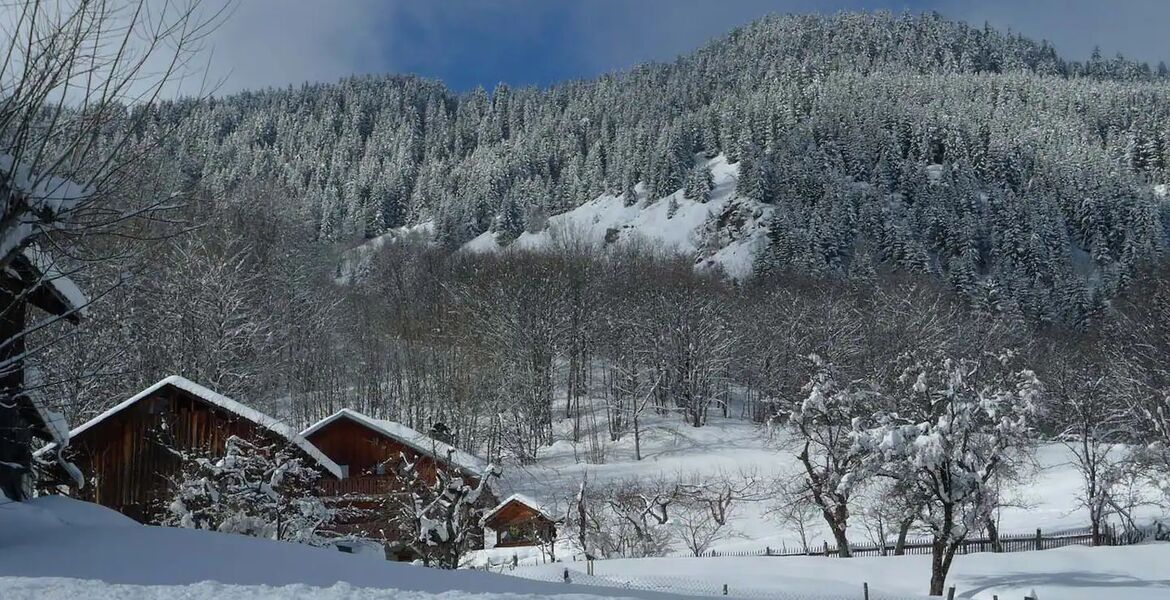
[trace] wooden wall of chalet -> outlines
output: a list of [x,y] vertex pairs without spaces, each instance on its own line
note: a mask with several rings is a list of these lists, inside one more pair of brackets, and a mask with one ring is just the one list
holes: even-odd
[[[412,461],[419,461],[420,474],[429,482],[435,482],[437,463],[432,457],[422,455],[415,449],[347,417],[341,417],[307,436],[307,440],[335,462],[348,468],[348,477],[342,480],[319,479],[319,491],[336,508],[351,509],[349,518],[343,517],[330,528],[337,533],[355,535],[381,541],[386,547],[388,559],[409,561],[418,558],[403,541],[404,537],[413,535],[413,531],[406,532],[398,508],[402,500],[392,497],[403,493],[404,487],[394,471],[402,454]],[[498,501],[490,489],[480,499],[480,508],[493,507]],[[482,530],[472,531],[473,547],[482,545]],[[478,478],[464,473],[464,478],[468,485],[478,485]],[[381,475],[378,471],[378,464],[384,464]]]
[[[428,456],[422,456],[413,448],[367,427],[347,417],[341,417],[309,435],[307,439],[337,464],[347,466],[349,473],[347,481],[392,476],[402,454],[412,461],[421,460],[418,467],[420,473],[427,481],[434,482],[436,470],[436,461]],[[469,485],[476,485],[479,479],[466,475]],[[383,473],[379,475],[378,464],[385,464]],[[354,486],[361,486],[355,481]]]
[[248,439],[262,439],[277,443],[287,443],[284,439],[266,428],[206,402],[176,387],[164,386],[152,394],[100,422],[71,440],[68,453],[87,479],[86,487],[73,493],[79,498],[107,506],[143,523],[157,523],[170,497],[169,478],[176,475],[180,467],[180,459],[167,449],[167,445],[180,450],[223,452],[226,440],[233,435]]

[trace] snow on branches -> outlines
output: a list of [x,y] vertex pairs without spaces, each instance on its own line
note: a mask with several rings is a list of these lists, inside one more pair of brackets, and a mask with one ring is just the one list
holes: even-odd
[[809,355],[813,373],[803,390],[807,395],[779,402],[775,419],[784,423],[792,434],[793,444],[803,471],[794,493],[804,501],[810,501],[819,508],[837,543],[843,557],[850,556],[847,534],[850,501],[860,480],[859,473],[864,464],[863,455],[854,444],[852,437],[852,425],[857,415],[863,414],[868,402],[877,394],[863,386],[839,381],[836,370],[817,355]]
[[469,484],[461,473],[449,467],[450,459],[444,464],[434,463],[433,473],[422,465],[430,459],[419,458],[412,461],[401,455],[396,471],[403,482],[405,492],[400,509],[405,522],[411,524],[413,531],[411,545],[427,565],[443,568],[456,569],[464,553],[482,541],[482,518],[487,504],[491,504],[489,483],[491,479],[500,475],[500,469],[490,464],[478,478],[478,483]]
[[904,369],[895,388],[871,421],[859,419],[854,420],[853,452],[865,457],[865,462],[874,473],[897,480],[906,492],[921,498],[920,520],[934,536],[931,592],[940,594],[953,556],[968,534],[988,524],[999,501],[996,477],[1012,473],[1035,440],[1033,425],[1040,412],[1041,385],[1032,370],[1012,368],[1016,358],[1010,353],[978,359],[937,358],[913,362]]
[[320,473],[306,462],[295,446],[284,444],[265,444],[232,436],[225,443],[224,455],[218,459],[175,451],[184,463],[179,475],[172,482],[174,492],[163,518],[163,525],[212,530],[322,546],[326,542],[317,533],[334,519],[334,513],[312,492]]

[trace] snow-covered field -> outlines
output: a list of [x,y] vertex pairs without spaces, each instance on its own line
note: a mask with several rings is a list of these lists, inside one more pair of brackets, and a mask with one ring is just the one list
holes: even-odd
[[[747,474],[766,480],[794,472],[798,467],[790,451],[784,449],[784,432],[767,430],[743,418],[712,416],[708,426],[693,429],[676,417],[648,416],[642,440],[642,461],[635,460],[632,435],[612,443],[602,434],[605,463],[587,463],[589,438],[573,443],[568,422],[558,424],[558,441],[541,452],[535,465],[509,468],[503,480],[504,491],[529,495],[553,510],[566,510],[583,476],[596,486],[615,481],[689,478],[708,481]],[[680,543],[670,558],[596,560],[593,583],[616,585],[629,581],[640,589],[664,589],[717,595],[727,583],[732,595],[747,598],[859,598],[862,582],[868,582],[875,598],[910,598],[926,592],[930,573],[929,556],[841,559],[805,557],[690,558]],[[956,557],[950,580],[961,598],[1022,598],[1034,589],[1040,598],[1170,598],[1170,544],[1151,544],[1133,547],[1092,549],[1076,547],[1040,552],[964,555]],[[1001,509],[1000,531],[1009,534],[1085,527],[1089,517],[1076,503],[1080,479],[1067,448],[1057,443],[1039,446],[1034,469],[1023,478],[1024,483],[1008,492],[1009,505]],[[735,535],[711,546],[718,552],[755,551],[771,548],[800,548],[798,535],[771,514],[769,501],[740,503],[729,521]],[[560,571],[537,550],[497,549],[483,552],[477,562],[517,576],[547,579]],[[817,519],[811,523],[809,542],[818,548],[822,539],[832,539]],[[867,532],[855,517],[849,534],[855,542],[868,543]],[[1151,507],[1136,512],[1140,521],[1165,518],[1159,509]],[[571,557],[574,550],[569,542],[558,547],[558,557]],[[568,562],[569,569],[585,572],[584,564]],[[514,553],[519,568],[509,568]]]
[[[930,556],[838,559],[815,557],[677,558],[595,561],[595,576],[604,579],[652,582],[677,581],[683,589],[689,581],[694,590],[706,585],[717,587],[727,582],[730,595],[751,598],[802,599],[827,598],[860,599],[863,581],[870,585],[871,598],[917,598],[926,591]],[[1170,542],[1111,548],[1070,547],[1047,551],[1000,554],[983,553],[957,557],[949,582],[956,587],[956,598],[1017,600],[1033,593],[1043,600],[1150,600],[1170,597]],[[557,565],[521,567],[514,572],[519,576],[546,577]]]
[[[681,189],[660,199],[649,198],[642,183],[636,187],[638,201],[627,207],[623,197],[604,194],[568,212],[549,218],[547,228],[539,232],[521,234],[508,248],[537,250],[555,247],[565,237],[600,247],[614,241],[645,240],[655,247],[695,257],[700,268],[718,267],[734,278],[745,278],[751,274],[755,256],[766,242],[766,229],[763,224],[771,207],[736,197],[738,166],[720,155],[710,160],[696,159],[711,171],[714,184],[708,202],[702,203],[686,197]],[[489,231],[468,242],[463,249],[473,252],[492,252],[501,250],[494,233]],[[726,223],[708,229],[709,224],[733,209],[738,217],[733,225]],[[676,205],[672,214],[670,207],[672,202]]]
[[[504,251],[508,249],[543,250],[565,245],[577,246],[584,243],[599,247],[617,242],[626,243],[646,242],[656,248],[693,257],[699,269],[717,268],[733,278],[744,279],[751,275],[755,257],[766,246],[767,222],[772,206],[737,197],[738,165],[719,155],[712,159],[696,158],[697,164],[703,164],[711,170],[713,185],[709,200],[704,203],[685,197],[682,189],[661,198],[650,198],[643,184],[636,185],[637,201],[628,207],[622,196],[604,194],[567,212],[549,217],[546,228],[538,232],[525,232],[506,247],[500,245],[494,232],[485,232],[465,244],[463,251],[480,253]],[[435,230],[432,221],[396,229],[348,251],[339,266],[338,283],[346,283],[362,272],[372,256],[388,243],[399,240],[431,240]]]
[[0,597],[4,600],[162,599],[211,600],[310,598],[316,599],[513,600],[560,597],[588,600],[605,597],[661,598],[676,597],[644,592],[610,590],[535,581],[474,571],[441,571],[298,545],[214,532],[142,526],[104,507],[60,497],[43,497],[28,503],[0,503]]
[[[502,480],[503,493],[522,492],[554,510],[566,510],[583,477],[587,476],[591,486],[615,481],[690,478],[708,481],[726,476],[736,478],[746,474],[765,482],[799,470],[792,452],[784,447],[784,431],[770,431],[742,418],[713,416],[706,427],[692,428],[677,418],[649,415],[641,443],[643,460],[635,461],[632,435],[613,443],[603,436],[605,464],[591,464],[586,461],[588,441],[570,442],[570,423],[558,424],[558,442],[542,450],[535,465],[508,468]],[[1068,449],[1059,444],[1043,444],[1037,450],[1035,468],[1024,477],[1025,484],[1007,491],[1008,505],[1001,510],[999,524],[1003,533],[1030,533],[1038,529],[1053,531],[1088,526],[1088,515],[1076,502],[1080,480]],[[799,548],[800,541],[793,531],[771,515],[772,502],[742,502],[734,509],[730,524],[736,535],[711,546],[718,552],[755,551],[771,548]],[[816,546],[831,538],[817,519],[811,523],[810,542]],[[858,518],[852,521],[850,538],[857,542],[869,542]],[[1153,506],[1138,510],[1135,516],[1146,521],[1165,516]]]

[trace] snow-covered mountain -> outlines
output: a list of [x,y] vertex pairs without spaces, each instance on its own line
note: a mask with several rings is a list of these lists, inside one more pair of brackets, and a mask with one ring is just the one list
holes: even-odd
[[514,250],[539,251],[585,243],[601,249],[613,244],[646,242],[661,250],[693,257],[698,269],[718,269],[735,279],[750,277],[755,256],[766,246],[766,223],[773,207],[737,196],[738,168],[722,154],[710,160],[698,159],[699,167],[709,169],[714,182],[708,202],[687,198],[682,189],[660,198],[652,198],[645,184],[635,186],[637,198],[631,202],[621,195],[604,194],[567,212],[550,217],[545,227],[538,231],[526,231],[506,245],[500,245],[497,231],[486,231],[463,246],[465,252],[496,252]]

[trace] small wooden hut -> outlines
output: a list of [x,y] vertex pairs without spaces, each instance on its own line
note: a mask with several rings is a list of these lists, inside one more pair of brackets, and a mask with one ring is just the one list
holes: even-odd
[[494,547],[504,547],[535,546],[552,543],[555,539],[558,520],[548,510],[531,498],[520,494],[512,494],[484,516],[482,521],[488,536],[494,532]]

